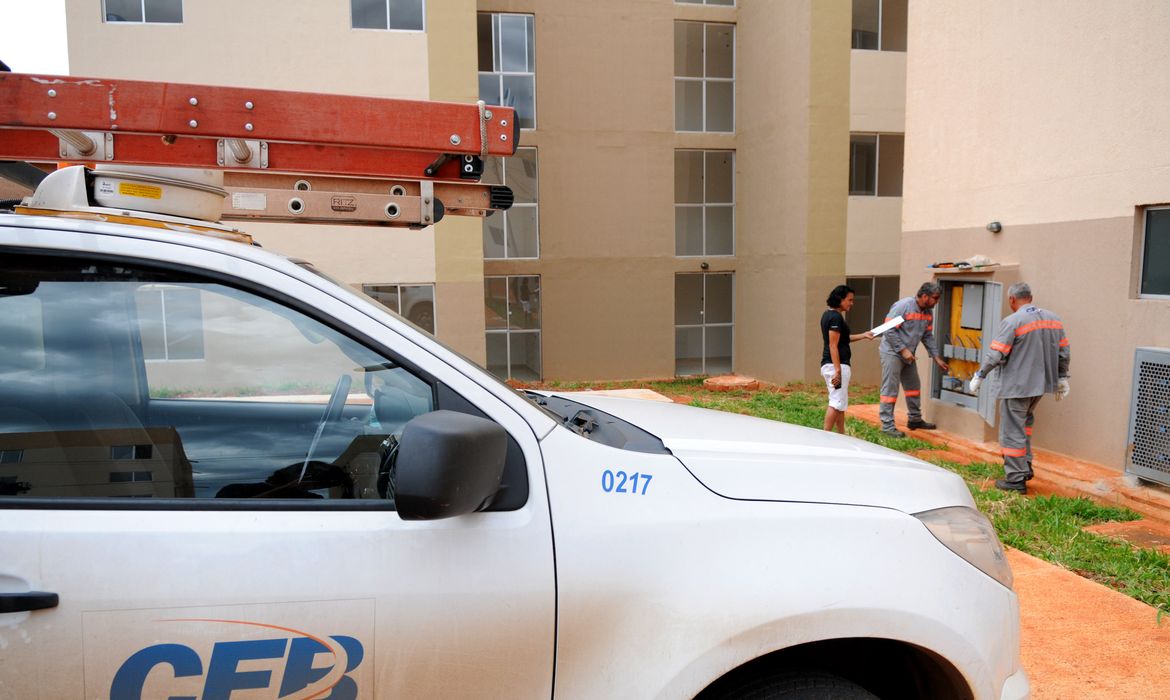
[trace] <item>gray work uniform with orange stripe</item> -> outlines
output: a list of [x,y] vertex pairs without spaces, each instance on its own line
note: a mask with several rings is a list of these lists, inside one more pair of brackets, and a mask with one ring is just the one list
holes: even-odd
[[905,319],[901,325],[883,334],[879,352],[882,369],[882,378],[879,413],[883,429],[894,429],[894,407],[900,385],[904,391],[910,421],[921,421],[921,383],[915,363],[907,363],[899,356],[902,349],[909,349],[913,354],[921,341],[929,355],[932,359],[937,354],[933,334],[933,315],[930,310],[920,308],[915,295],[895,302],[886,317],[887,322],[901,315]]
[[1000,410],[999,440],[1005,464],[1005,480],[1011,483],[1022,483],[1032,475],[1031,439],[1035,408],[1043,394],[1056,391],[1059,379],[1069,377],[1070,347],[1060,316],[1028,303],[1002,321],[998,333],[988,348],[978,375],[985,378],[993,371],[998,371]]

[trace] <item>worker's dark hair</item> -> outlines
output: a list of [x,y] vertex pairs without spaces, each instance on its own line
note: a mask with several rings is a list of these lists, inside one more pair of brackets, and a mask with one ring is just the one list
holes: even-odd
[[934,297],[932,296],[941,295],[942,288],[940,284],[933,282],[925,282],[920,287],[915,297],[924,295]]
[[827,304],[830,308],[837,309],[848,294],[855,293],[855,290],[846,285],[837,285],[830,293],[827,299]]

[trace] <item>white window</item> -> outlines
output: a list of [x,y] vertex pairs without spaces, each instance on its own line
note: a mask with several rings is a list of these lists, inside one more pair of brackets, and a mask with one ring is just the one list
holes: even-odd
[[103,0],[103,15],[106,22],[153,23],[182,23],[183,19],[182,0]]
[[541,356],[541,308],[539,276],[485,277],[485,317],[487,356],[487,369],[501,379],[514,379],[524,381],[537,381],[542,377]]
[[850,147],[849,194],[856,196],[902,196],[903,165],[904,153],[904,136],[900,134],[850,134]]
[[434,285],[362,284],[362,291],[382,304],[428,332],[434,334],[436,326],[435,318]]
[[906,51],[907,17],[907,0],[853,0],[852,27],[852,48],[865,50]]
[[734,273],[683,273],[675,275],[676,376],[703,374],[711,375],[729,373],[733,368]]
[[533,15],[480,13],[478,17],[478,33],[479,97],[487,104],[515,107],[521,128],[536,129],[535,70],[534,19]]
[[538,178],[537,148],[521,147],[512,157],[487,159],[481,183],[508,185],[514,194],[514,202],[511,208],[502,212],[497,212],[485,218],[483,224],[483,253],[485,259],[539,258]]
[[675,21],[675,130],[682,132],[734,132],[735,44],[735,25]]
[[734,254],[734,155],[734,151],[675,150],[675,188],[676,256],[721,256]]
[[200,293],[197,289],[159,285],[143,285],[135,293],[143,355],[145,360],[200,360],[204,358],[204,342],[203,333],[204,323]]
[[425,0],[351,0],[352,27],[356,29],[373,29],[419,31],[425,30]]
[[1170,298],[1170,208],[1152,208],[1145,211],[1145,219],[1142,252],[1140,291],[1141,296]]

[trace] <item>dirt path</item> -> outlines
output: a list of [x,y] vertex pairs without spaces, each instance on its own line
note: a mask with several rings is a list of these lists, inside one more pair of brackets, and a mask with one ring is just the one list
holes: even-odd
[[1041,700],[1170,698],[1170,618],[1164,617],[1160,626],[1155,608],[1016,550],[1008,550],[1008,554],[1021,604],[1022,660],[1031,680],[1034,699]]

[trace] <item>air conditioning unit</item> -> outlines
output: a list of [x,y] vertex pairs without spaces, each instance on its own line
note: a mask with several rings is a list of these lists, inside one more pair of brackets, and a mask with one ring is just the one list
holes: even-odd
[[1147,480],[1170,486],[1170,349],[1160,348],[1137,348],[1135,355],[1132,394],[1127,446],[1126,472]]

